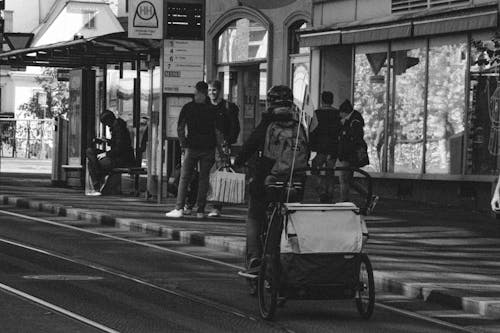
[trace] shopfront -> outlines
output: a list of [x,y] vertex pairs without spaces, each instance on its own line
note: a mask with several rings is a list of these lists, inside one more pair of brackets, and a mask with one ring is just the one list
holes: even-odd
[[[499,78],[497,66],[491,63],[495,47],[494,36],[497,26],[498,5],[493,3],[476,5],[472,3],[465,7],[453,7],[433,12],[407,14],[403,17],[379,18],[377,24],[356,21],[336,25],[331,29],[310,29],[302,34],[302,45],[314,47],[312,60],[319,62],[320,71],[311,73],[312,80],[318,80],[313,97],[323,90],[333,90],[340,104],[345,97],[353,100],[355,108],[361,112],[365,121],[365,139],[369,147],[370,164],[366,168],[377,180],[377,190],[385,196],[404,197],[413,200],[451,204],[469,203],[471,208],[487,208],[491,191],[491,184],[500,172],[499,116],[500,89],[496,91]],[[331,76],[338,79],[334,82],[330,81]]]

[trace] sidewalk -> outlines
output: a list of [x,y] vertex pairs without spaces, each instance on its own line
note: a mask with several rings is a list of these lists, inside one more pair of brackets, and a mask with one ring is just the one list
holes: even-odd
[[[375,215],[367,218],[370,235],[367,251],[373,264],[377,286],[380,290],[395,292],[408,296],[442,304],[452,308],[500,320],[500,221],[481,213],[449,208],[438,208],[401,201],[380,199]],[[163,214],[174,207],[174,198],[169,198],[163,206],[140,198],[121,196],[85,197],[81,191],[50,186],[50,179],[33,178],[0,174],[0,202],[52,212],[64,216],[71,216],[90,222],[112,225],[172,238],[183,242],[220,249],[243,257],[245,249],[245,224],[246,206],[226,208],[224,218],[198,220],[194,218],[166,219]]]

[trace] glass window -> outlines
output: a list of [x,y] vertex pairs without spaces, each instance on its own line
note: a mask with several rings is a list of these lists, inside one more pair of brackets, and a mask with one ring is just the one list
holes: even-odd
[[268,31],[261,23],[244,18],[232,22],[221,34],[218,39],[218,63],[226,63],[241,62],[255,60],[264,60],[267,58],[268,46]]
[[430,40],[429,57],[428,109],[427,124],[426,173],[462,174],[463,155],[465,93],[464,93],[467,58],[467,49],[464,35],[464,38],[442,38]]
[[289,55],[296,54],[305,54],[309,53],[309,47],[300,47],[299,40],[299,36],[298,31],[307,27],[307,22],[301,20],[292,24],[288,29],[288,53]]
[[395,44],[391,47],[391,106],[388,119],[388,131],[389,135],[388,146],[388,172],[407,173],[418,173],[422,171],[424,113],[426,56],[426,41],[412,41],[411,45],[407,43]]
[[354,106],[362,115],[365,121],[365,139],[368,145],[368,151],[370,159],[370,165],[365,168],[371,171],[381,172],[383,169],[382,165],[384,149],[384,123],[387,106],[387,100],[386,96],[387,88],[386,76],[387,72],[387,44],[381,47],[372,49],[368,48],[356,47],[355,64],[354,101]]
[[499,175],[500,149],[499,145],[500,123],[500,91],[498,84],[499,76],[497,67],[490,65],[495,57],[494,53],[498,46],[489,36],[474,37],[471,44],[471,66],[469,71],[470,81],[470,93],[469,104],[467,113],[468,133],[464,140],[466,147],[465,169],[467,174],[478,174]]

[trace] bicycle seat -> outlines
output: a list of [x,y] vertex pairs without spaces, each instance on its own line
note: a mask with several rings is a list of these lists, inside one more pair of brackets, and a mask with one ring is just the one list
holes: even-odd
[[286,202],[288,193],[290,190],[289,198],[288,202],[296,202],[301,200],[303,194],[304,188],[304,181],[293,181],[290,187],[289,185],[287,177],[279,177],[271,175],[266,177],[265,181],[266,195],[267,200],[271,202]]

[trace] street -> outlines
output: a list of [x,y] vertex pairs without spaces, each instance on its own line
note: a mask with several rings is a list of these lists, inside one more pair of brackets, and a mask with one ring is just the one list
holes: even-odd
[[[164,238],[154,237],[110,227],[105,227],[54,215],[6,206],[2,206],[0,231],[1,263],[0,283],[87,319],[86,323],[74,318],[68,321],[67,316],[52,310],[49,322],[46,315],[41,319],[25,309],[27,301],[22,297],[13,303],[2,302],[0,313],[15,313],[20,320],[7,320],[2,332],[58,332],[71,327],[71,331],[92,332],[103,330],[94,325],[101,325],[110,331],[129,332],[207,332],[254,331],[265,332],[282,331],[305,332],[436,332],[456,331],[451,328],[418,319],[377,306],[371,321],[361,320],[352,301],[308,302],[289,301],[280,309],[274,322],[264,322],[258,317],[257,299],[248,295],[245,283],[236,274],[241,263],[235,256],[205,248],[198,248]],[[398,296],[378,295],[382,303],[391,304]],[[12,298],[11,293],[4,294],[4,287],[1,298]],[[70,226],[50,225],[50,221]]]

